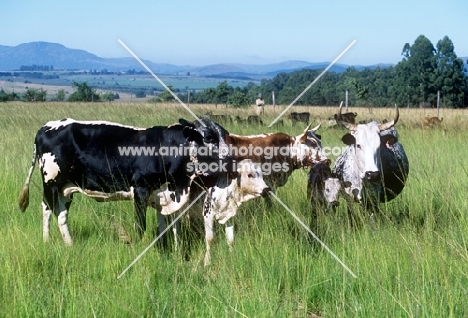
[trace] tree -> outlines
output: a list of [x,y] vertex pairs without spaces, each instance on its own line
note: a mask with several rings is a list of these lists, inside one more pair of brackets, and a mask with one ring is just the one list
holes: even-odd
[[437,67],[437,74],[435,84],[436,88],[441,91],[442,95],[448,106],[463,106],[463,100],[466,89],[467,82],[464,71],[463,61],[457,57],[454,51],[454,46],[451,40],[446,36],[436,44],[437,51],[436,55]]
[[59,89],[57,92],[56,96],[56,100],[59,101],[64,101],[65,99],[65,97],[66,93],[64,89]]
[[226,80],[219,83],[217,88],[216,91],[216,99],[217,97],[216,105],[218,102],[221,103],[227,104],[227,103],[229,92],[229,88]]
[[79,83],[75,81],[73,83],[73,88],[74,86],[77,90],[75,92],[70,95],[68,101],[73,102],[95,102],[100,101],[100,97],[99,94],[97,94],[96,90],[91,87],[85,82]]
[[428,101],[433,103],[435,101],[436,91],[434,83],[436,75],[436,68],[435,49],[431,42],[424,35],[420,35],[411,46],[407,43],[404,46],[402,53],[404,57],[398,69],[400,78],[400,87],[407,93],[410,104],[417,104]]
[[[174,98],[172,94],[169,91],[165,90],[157,96],[157,101],[162,102],[169,102],[174,100]],[[172,91],[173,91],[173,87],[170,85],[168,85],[168,88]]]
[[10,93],[6,93],[3,89],[4,88],[0,88],[0,102],[14,101],[15,100],[18,98],[18,94],[14,92]]
[[243,92],[239,91],[235,91],[234,93],[229,95],[227,102],[227,104],[233,107],[239,108],[240,107],[248,107],[250,103],[249,100],[249,98]]
[[111,92],[107,92],[103,94],[102,94],[100,98],[101,98],[102,101],[108,101],[110,102],[114,100],[115,96],[115,94]]
[[23,98],[25,101],[32,102],[38,102],[38,101],[42,102],[46,101],[47,91],[42,89],[43,88],[38,89],[28,88],[26,92],[24,93]]

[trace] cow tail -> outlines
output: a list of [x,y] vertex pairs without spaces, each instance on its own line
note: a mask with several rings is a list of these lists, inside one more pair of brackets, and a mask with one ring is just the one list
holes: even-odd
[[29,186],[33,172],[35,167],[36,159],[36,153],[37,155],[36,148],[36,144],[34,144],[33,156],[30,169],[29,170],[25,183],[21,191],[19,198],[19,209],[23,212],[26,210],[29,204]]

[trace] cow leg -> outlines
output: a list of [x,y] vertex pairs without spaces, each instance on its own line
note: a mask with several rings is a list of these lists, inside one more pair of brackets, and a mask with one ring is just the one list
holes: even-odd
[[139,238],[141,238],[146,230],[146,215],[147,203],[149,195],[149,191],[145,188],[139,187],[134,189],[134,201],[135,223],[134,227],[136,231]]
[[[180,218],[174,225],[172,229],[174,237],[175,250],[178,250],[179,246],[181,230],[181,223]],[[174,214],[171,215],[171,220],[173,221],[175,218]]]
[[43,209],[43,237],[46,242],[49,238],[49,232],[51,212],[52,212],[57,216],[58,226],[65,244],[71,246],[73,242],[69,232],[68,225],[68,210],[71,204],[71,200],[68,198],[60,194],[56,186],[50,186],[44,183],[44,196],[42,205]]
[[228,220],[228,221],[225,226],[225,230],[227,242],[230,251],[232,252],[233,248],[234,240],[234,225],[231,220]]
[[158,225],[158,235],[162,233],[167,227],[166,217],[163,215],[161,213],[160,207],[156,209],[157,213]]
[[206,251],[204,261],[204,265],[205,267],[210,265],[211,264],[211,260],[210,251],[211,245],[214,239],[214,228],[213,230],[214,222],[214,217],[213,213],[209,212],[204,217],[205,233]]
[[68,198],[64,197],[65,196],[58,195],[58,199],[54,207],[54,212],[57,217],[58,224],[63,240],[66,245],[71,246],[73,243],[68,227],[68,212],[71,202]]
[[44,201],[42,201],[41,206],[42,204],[43,216],[43,240],[44,242],[48,242],[50,239],[50,221],[52,213],[52,212]]

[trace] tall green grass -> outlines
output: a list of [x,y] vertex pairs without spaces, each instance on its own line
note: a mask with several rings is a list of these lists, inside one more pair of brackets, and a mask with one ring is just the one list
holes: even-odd
[[[399,198],[381,206],[382,212],[371,219],[365,210],[357,208],[358,224],[350,227],[346,205],[342,202],[336,213],[319,211],[317,234],[356,275],[356,280],[345,270],[275,201],[271,205],[258,199],[243,205],[235,218],[236,238],[233,253],[228,251],[223,228],[218,225],[212,253],[212,266],[203,268],[204,247],[203,230],[184,232],[184,248],[177,250],[158,246],[144,255],[120,280],[115,279],[155,237],[156,219],[152,210],[148,209],[148,231],[142,241],[129,244],[119,242],[116,223],[133,236],[133,208],[130,202],[98,203],[77,195],[70,210],[70,229],[75,245],[70,248],[64,246],[54,218],[51,227],[51,243],[42,242],[41,183],[38,171],[34,174],[28,211],[21,213],[17,207],[17,198],[29,168],[35,132],[47,121],[70,117],[83,120],[107,120],[143,127],[177,122],[179,117],[192,118],[183,108],[174,104],[158,106],[147,104],[106,104],[8,103],[0,106],[0,144],[4,152],[0,159],[0,200],[3,204],[3,212],[0,216],[0,317],[356,317],[463,317],[468,315],[467,295],[468,291],[468,202],[467,197],[468,181],[467,112],[459,110],[443,110],[444,123],[438,129],[422,129],[421,120],[429,111],[402,109],[397,129],[410,161],[410,173],[407,185]],[[313,221],[306,197],[306,171],[296,171],[285,187],[278,189],[277,194],[307,225]],[[225,125],[228,130],[241,135],[280,130],[297,136],[304,128],[284,120],[284,126],[271,129],[265,127],[245,127],[232,122]],[[326,128],[320,129],[324,146],[341,146],[340,138],[344,131]],[[245,116],[254,112],[210,106],[190,106],[198,115],[208,111]],[[356,110],[361,118],[391,118],[393,109],[371,110],[362,108]],[[303,108],[299,111],[310,111],[315,122],[324,121],[334,113],[334,108]],[[262,120],[269,123],[284,108],[278,108]]]

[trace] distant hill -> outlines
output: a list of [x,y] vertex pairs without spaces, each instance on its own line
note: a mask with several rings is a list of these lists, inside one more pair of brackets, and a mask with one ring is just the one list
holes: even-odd
[[[111,71],[145,70],[133,57],[117,58],[103,58],[83,50],[68,48],[60,44],[39,41],[21,44],[16,46],[6,46],[0,45],[0,71],[11,71],[20,69],[21,66],[40,65],[52,66],[56,69],[81,70],[96,70],[100,71],[104,69]],[[281,72],[290,72],[302,69],[322,69],[328,66],[329,62],[313,63],[302,61],[289,61],[278,63],[259,65],[232,63],[225,63],[196,67],[188,65],[180,66],[170,64],[156,63],[146,60],[143,62],[154,72],[158,74],[175,75],[186,75],[189,71],[191,75],[202,76],[209,76],[245,79],[264,77],[272,77]],[[350,66],[339,64],[335,64],[330,71],[341,72]],[[364,66],[354,66],[357,68],[364,68]],[[374,69],[377,66],[366,66]]]

